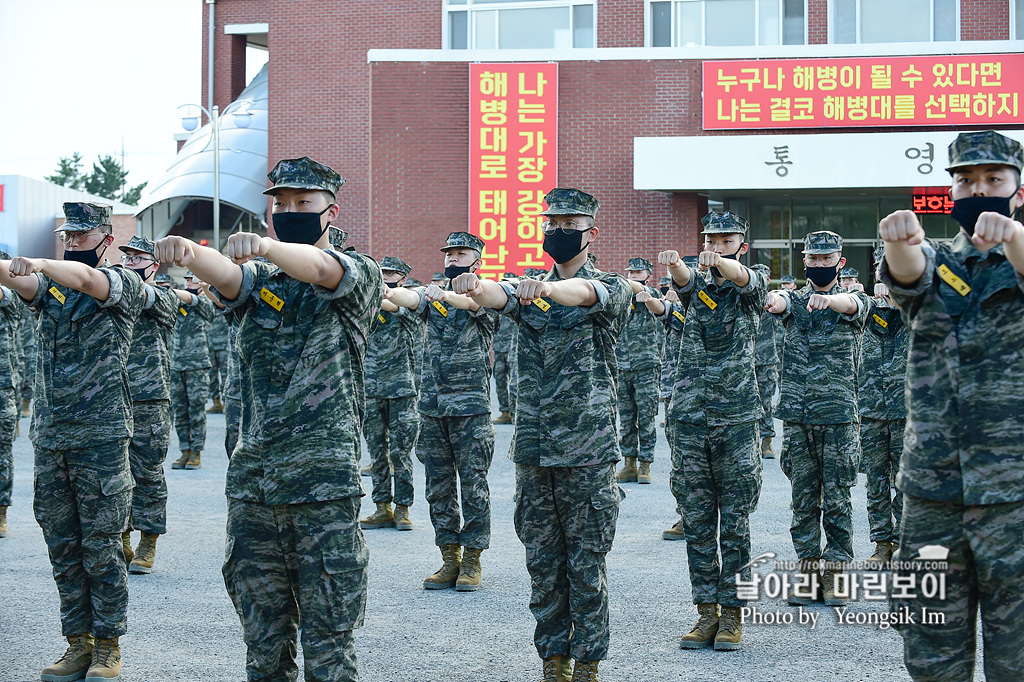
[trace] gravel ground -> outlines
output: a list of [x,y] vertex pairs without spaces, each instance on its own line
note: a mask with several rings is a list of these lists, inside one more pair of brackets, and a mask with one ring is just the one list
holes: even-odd
[[[902,643],[896,632],[869,625],[838,625],[834,610],[820,605],[805,608],[817,617],[817,625],[746,625],[741,652],[680,651],[677,638],[689,630],[695,617],[686,566],[685,543],[661,540],[661,532],[677,520],[668,481],[670,455],[660,427],[653,485],[626,484],[613,551],[607,556],[611,599],[611,652],[601,667],[601,680],[755,680],[876,681],[910,680],[902,662]],[[535,622],[529,610],[529,579],[511,518],[515,468],[506,457],[512,426],[497,426],[496,455],[489,476],[492,501],[492,544],[483,555],[484,583],[477,593],[422,590],[422,580],[441,565],[424,500],[422,467],[416,463],[417,502],[411,509],[414,531],[367,530],[371,556],[366,625],[355,634],[362,680],[369,682],[499,681],[522,682],[539,680],[540,663],[531,640]],[[227,460],[223,453],[223,416],[210,416],[207,448],[200,471],[171,470],[167,463],[169,532],[159,542],[154,573],[130,576],[129,634],[124,637],[124,681],[174,680],[244,680],[244,650],[239,623],[223,587],[221,573],[226,507],[223,488]],[[38,681],[38,671],[59,657],[65,645],[60,636],[58,600],[40,531],[31,514],[32,449],[24,434],[15,443],[15,484],[9,536],[0,541],[0,682]],[[760,506],[751,518],[753,555],[773,551],[780,560],[796,560],[789,535],[789,485],[776,460],[766,460]],[[853,492],[856,558],[870,556],[863,478]],[[764,598],[755,605],[762,613],[799,615],[782,601]],[[851,602],[850,613],[881,612],[886,603]],[[374,509],[368,495],[363,501],[364,515]],[[179,454],[174,440],[168,460]],[[21,432],[27,434],[27,419],[21,419]]]

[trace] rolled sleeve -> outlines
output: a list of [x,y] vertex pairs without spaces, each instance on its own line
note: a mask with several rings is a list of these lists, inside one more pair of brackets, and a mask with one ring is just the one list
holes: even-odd
[[516,294],[516,288],[509,282],[503,281],[498,283],[505,293],[507,297],[507,301],[503,308],[499,309],[500,314],[509,316],[518,319],[516,314],[519,310],[519,303]]
[[156,302],[157,299],[156,292],[153,286],[147,283],[144,283],[144,297],[142,309],[145,310],[150,310]]
[[31,307],[36,310],[40,310],[43,303],[43,298],[49,289],[53,285],[50,279],[42,275],[38,274],[36,275],[38,287],[36,292],[31,299],[23,299],[29,307]]
[[128,275],[116,273],[111,269],[101,268],[98,270],[103,273],[108,279],[110,287],[108,297],[102,301],[96,300],[98,307],[103,308],[110,308],[121,304],[124,297],[124,284],[121,277]]
[[234,309],[243,307],[256,290],[257,274],[256,264],[251,261],[241,265],[242,275],[242,279],[237,297],[233,299],[229,299],[222,294],[216,287],[211,287],[211,291],[215,294],[220,303],[229,309]]
[[787,303],[786,310],[781,313],[769,313],[774,317],[780,320],[784,320],[793,314],[792,313],[793,303],[791,295],[786,290],[780,290],[775,292],[773,292],[783,297]]
[[0,308],[5,308],[10,306],[14,304],[13,292],[8,288],[4,286],[0,285],[0,293],[2,293],[2,299],[0,299]]
[[686,284],[681,286],[675,283],[674,278],[672,281],[673,288],[680,294],[689,294],[693,292],[696,286],[696,274],[694,270],[688,266],[684,266],[689,270],[690,276],[689,280]]
[[315,284],[312,285],[314,293],[321,298],[332,300],[344,297],[354,291],[361,278],[360,265],[355,260],[346,254],[329,249],[323,251],[337,260],[343,267],[344,273],[337,287],[332,289]]
[[580,307],[589,315],[599,313],[605,311],[610,297],[608,288],[603,282],[596,280],[588,280],[593,287],[598,300],[594,305],[587,307]]
[[909,302],[925,294],[932,286],[936,269],[936,252],[930,243],[924,242],[921,246],[926,259],[925,268],[920,278],[910,286],[899,284],[893,279],[887,260],[883,258],[880,268],[881,281],[889,288],[891,297],[902,307],[906,308]]
[[856,322],[866,318],[866,310],[869,306],[869,302],[863,300],[857,294],[850,292],[857,304],[857,311],[852,314],[840,314],[840,319],[849,322]]

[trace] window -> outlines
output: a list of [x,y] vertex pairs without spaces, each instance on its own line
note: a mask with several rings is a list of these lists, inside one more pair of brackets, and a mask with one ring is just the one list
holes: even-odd
[[676,47],[700,45],[717,46],[731,46],[797,44],[805,44],[805,0],[674,0],[649,2],[649,42],[652,47]]
[[594,48],[594,0],[445,0],[446,44],[449,49],[534,49],[557,48]]
[[953,41],[958,39],[959,15],[959,0],[849,0],[831,0],[829,21],[832,43],[884,43]]
[[1024,0],[1011,0],[1011,38],[1018,40],[1024,39]]

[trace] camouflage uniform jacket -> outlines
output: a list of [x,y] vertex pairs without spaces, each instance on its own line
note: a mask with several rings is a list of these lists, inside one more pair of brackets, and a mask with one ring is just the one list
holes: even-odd
[[189,304],[177,299],[177,319],[172,339],[171,362],[173,371],[208,369],[212,366],[207,335],[215,309],[212,303],[204,294],[193,294],[193,302]]
[[660,396],[661,400],[670,400],[675,379],[675,371],[677,366],[682,334],[685,322],[685,309],[679,304],[672,302],[665,302],[665,312],[659,317],[665,328],[665,335],[661,381]]
[[759,272],[748,268],[749,282],[742,288],[727,280],[718,286],[709,271],[690,270],[691,280],[683,287],[676,287],[686,320],[682,335],[676,369],[676,375],[669,411],[671,418],[687,423],[723,426],[761,418],[762,412],[755,372],[755,342],[760,314],[764,307],[768,286],[768,279]]
[[[564,306],[551,302],[546,312],[535,304],[521,306],[510,283],[501,283],[509,298],[503,312],[518,323],[516,344],[517,390],[515,428],[509,456],[517,464],[551,467],[578,467],[616,462],[620,457],[617,428],[616,341],[629,316],[632,291],[626,279],[614,273],[603,273],[588,262],[573,277],[592,280],[599,301],[589,308]],[[558,281],[557,273],[553,270],[539,278],[545,281]]]
[[469,416],[490,413],[490,362],[489,355],[497,319],[497,311],[483,306],[476,311],[461,310],[445,303],[434,304],[426,301],[424,289],[418,289],[420,300],[416,313],[426,322],[426,335],[418,411],[423,414],[434,417]]
[[377,314],[374,326],[369,337],[365,361],[365,395],[372,398],[395,398],[413,396],[417,393],[415,382],[416,360],[414,354],[416,337],[422,334],[423,325],[421,319],[409,308],[400,307],[396,313],[382,310]]
[[130,438],[133,433],[133,415],[127,367],[134,326],[144,304],[143,283],[136,273],[119,266],[104,266],[98,270],[108,277],[110,286],[108,300],[101,302],[86,294],[57,284],[42,274],[37,275],[40,287],[28,305],[39,311],[37,359],[31,439],[33,443],[49,449],[65,450],[82,449],[92,443],[101,443]]
[[870,312],[863,338],[861,362],[859,372],[858,404],[861,417],[890,421],[906,418],[905,397],[905,385],[909,337],[909,331],[902,320],[898,309],[879,304],[877,299],[871,299]]
[[358,466],[360,428],[365,407],[363,363],[371,324],[380,308],[384,286],[378,266],[371,258],[354,252],[340,253],[329,249],[325,251],[345,266],[345,273],[335,291],[296,280],[267,260],[255,259],[242,266],[242,285],[236,300],[219,299],[238,315],[237,346],[242,399],[239,440],[229,464],[226,480],[227,497],[270,505],[318,502],[362,495]]
[[208,332],[209,351],[224,351],[228,349],[229,337],[228,324],[226,318],[222,315],[214,314],[211,319]]
[[925,241],[926,268],[919,282],[905,287],[892,281],[886,263],[882,267],[882,276],[910,328],[909,355],[907,370],[907,431],[896,485],[904,493],[922,498],[974,505],[988,505],[1024,501],[1024,425],[1018,400],[1024,389],[1024,279],[1005,258],[1001,244],[982,256],[961,232],[948,246]]
[[22,344],[21,328],[23,323],[22,313],[23,305],[14,292],[6,287],[0,286],[0,291],[3,295],[0,299],[0,336],[0,388],[15,388],[20,385],[21,375],[18,359],[19,355],[18,351]]
[[777,319],[767,311],[763,311],[760,316],[755,345],[755,366],[764,366],[777,364],[779,360],[776,344],[777,340],[777,329],[782,326]]
[[493,349],[495,352],[508,353],[511,351],[512,343],[512,339],[515,333],[516,329],[515,323],[509,318],[504,316],[500,316],[498,322],[498,326],[495,332],[493,340]]
[[[661,365],[659,325],[657,317],[642,303],[636,302],[634,294],[631,298],[630,314],[620,333],[616,347],[617,364],[620,371],[629,371],[648,370]],[[655,298],[662,299],[660,290],[645,286],[644,289]]]
[[807,301],[814,292],[810,284],[796,291],[780,292],[789,302],[787,310],[779,315],[786,327],[783,349],[780,400],[775,416],[783,421],[806,424],[838,424],[858,422],[857,383],[860,345],[866,321],[870,312],[869,300],[863,292],[849,291],[836,285],[825,294],[849,293],[858,300],[858,312],[851,315],[840,314],[830,309],[807,312]]
[[169,349],[178,311],[179,298],[170,290],[144,283],[143,295],[144,299],[142,311],[135,325],[128,362],[128,368],[133,402],[170,400],[170,362]]

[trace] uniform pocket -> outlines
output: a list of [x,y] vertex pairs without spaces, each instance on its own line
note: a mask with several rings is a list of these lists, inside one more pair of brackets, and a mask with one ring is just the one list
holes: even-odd
[[614,538],[619,508],[619,501],[625,496],[616,484],[612,486],[593,491],[590,497],[590,506],[583,541],[583,548],[598,553],[605,553],[611,550]]
[[367,568],[369,553],[365,543],[361,541],[350,547],[340,547],[325,549],[322,554],[323,573],[318,592],[312,600],[312,613],[303,613],[304,622],[313,629],[337,632],[354,629],[362,624],[366,600]]

